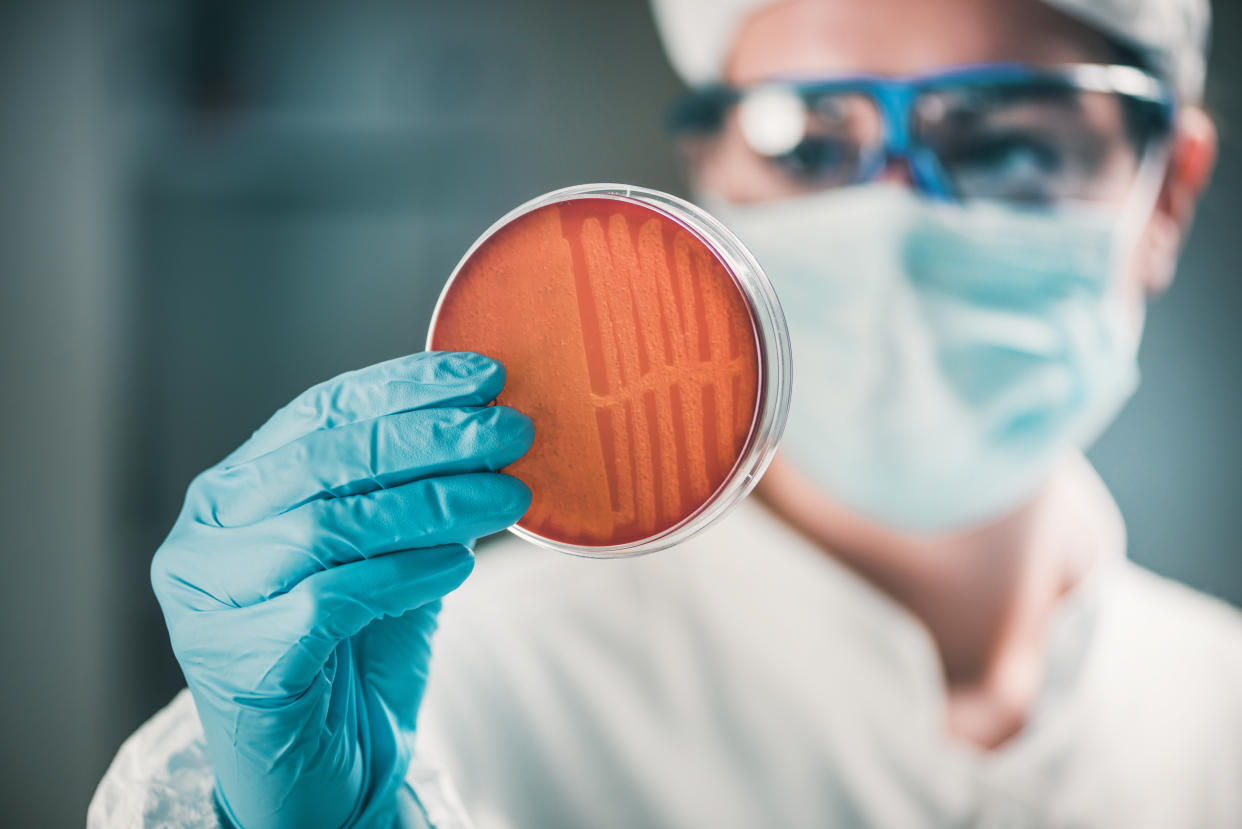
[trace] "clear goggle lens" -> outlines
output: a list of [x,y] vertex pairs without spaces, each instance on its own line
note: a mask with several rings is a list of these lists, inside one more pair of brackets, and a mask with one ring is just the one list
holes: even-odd
[[[827,188],[859,183],[877,176],[895,156],[905,160],[915,185],[933,197],[957,201],[983,199],[1030,205],[1047,205],[1069,200],[1101,203],[1120,202],[1127,196],[1146,154],[1168,136],[1172,115],[1171,99],[1160,94],[1160,84],[1152,77],[1132,67],[1085,66],[1066,74],[1018,74],[988,80],[986,73],[912,82],[873,80],[850,83],[771,83],[719,95],[714,130],[738,128],[749,149],[804,187]],[[698,113],[713,117],[701,101]],[[723,117],[735,106],[737,119]]]

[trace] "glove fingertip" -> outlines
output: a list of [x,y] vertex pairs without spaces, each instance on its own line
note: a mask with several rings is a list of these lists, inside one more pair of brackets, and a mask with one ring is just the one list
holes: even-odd
[[510,451],[516,451],[518,456],[528,451],[534,439],[535,429],[533,421],[529,416],[518,410],[508,406],[498,405],[488,408],[487,413],[503,432],[503,439]]
[[499,361],[482,353],[470,351],[441,351],[425,353],[437,359],[437,370],[454,380],[468,382],[476,388],[476,395],[481,403],[491,401],[501,392],[506,380],[506,371],[504,365]]
[[434,566],[445,592],[452,590],[461,585],[472,572],[476,561],[474,552],[465,544],[449,544],[435,549],[437,557]]
[[500,495],[505,506],[504,512],[513,516],[510,523],[515,523],[521,520],[530,507],[533,500],[533,493],[529,486],[521,479],[505,473],[497,473],[499,481]]

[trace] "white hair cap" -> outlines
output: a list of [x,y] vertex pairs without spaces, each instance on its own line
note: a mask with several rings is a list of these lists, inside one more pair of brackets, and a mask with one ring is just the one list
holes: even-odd
[[[1194,101],[1201,98],[1205,79],[1207,42],[1211,18],[1209,0],[1041,0],[1055,8],[1140,53],[1154,70],[1171,82],[1183,99]],[[687,84],[697,85],[720,80],[737,28],[750,13],[774,0],[652,0],[656,21],[672,64]]]

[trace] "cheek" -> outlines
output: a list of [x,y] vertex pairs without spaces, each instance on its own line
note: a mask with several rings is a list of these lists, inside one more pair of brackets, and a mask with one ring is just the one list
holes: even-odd
[[1166,215],[1157,211],[1151,218],[1134,245],[1124,265],[1118,299],[1122,304],[1126,320],[1132,327],[1132,332],[1136,340],[1142,332],[1147,303],[1151,297],[1157,296],[1167,290],[1172,280],[1180,246],[1180,232],[1176,224]]
[[1120,299],[1123,304],[1124,320],[1127,326],[1127,335],[1132,338],[1133,343],[1137,343],[1141,337],[1145,322],[1147,294],[1142,285],[1141,281],[1131,269],[1125,276]]
[[760,201],[771,189],[762,166],[762,161],[726,135],[715,140],[703,154],[695,177],[700,191],[715,193],[730,202],[739,204]]
[[741,204],[770,201],[811,192],[814,188],[800,186],[786,175],[773,163],[754,152],[746,142],[736,121],[736,113],[730,113],[724,129],[713,139],[703,141],[691,156],[691,180],[696,190],[717,195],[732,203]]
[[1149,295],[1159,295],[1168,289],[1173,278],[1182,241],[1182,230],[1179,224],[1169,215],[1158,210],[1149,221],[1137,246],[1136,259],[1142,261],[1136,265],[1141,269],[1143,291]]
[[1137,241],[1124,263],[1117,298],[1121,305],[1125,320],[1136,343],[1142,332],[1145,320],[1148,297],[1160,291],[1156,286],[1162,281],[1161,273],[1164,269],[1162,257],[1154,245],[1150,232],[1145,232]]

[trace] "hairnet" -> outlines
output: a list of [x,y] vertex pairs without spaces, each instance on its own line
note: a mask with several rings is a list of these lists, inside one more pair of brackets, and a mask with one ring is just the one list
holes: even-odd
[[[1210,16],[1209,0],[1041,0],[1141,54],[1151,68],[1171,82],[1183,99],[1196,100],[1202,97]],[[738,27],[749,13],[773,0],[652,0],[656,21],[673,66],[688,84],[695,85],[718,80]]]

